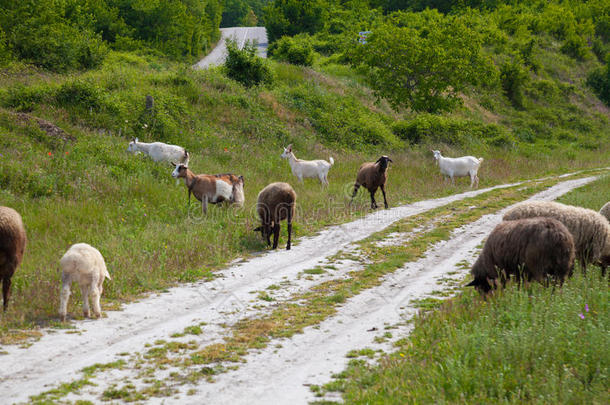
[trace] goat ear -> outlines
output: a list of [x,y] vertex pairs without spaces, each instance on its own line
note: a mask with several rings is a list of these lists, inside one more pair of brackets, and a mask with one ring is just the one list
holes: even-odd
[[387,159],[388,161],[393,163],[393,160],[389,158]]
[[169,163],[175,167],[177,166],[177,164],[173,162],[171,162]]
[[254,232],[258,232],[262,231],[262,227],[260,226],[258,227],[253,230]]
[[382,159],[382,157],[381,157],[374,163],[379,163]]
[[475,287],[479,285],[480,283],[476,280],[478,279],[474,279],[474,280],[470,282],[470,283],[465,286],[467,287]]
[[292,151],[292,144],[289,144],[286,149],[289,151]]

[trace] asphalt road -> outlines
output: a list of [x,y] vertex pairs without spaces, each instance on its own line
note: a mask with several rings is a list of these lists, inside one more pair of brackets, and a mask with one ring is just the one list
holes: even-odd
[[258,54],[262,57],[266,57],[267,47],[267,35],[265,27],[233,27],[231,28],[224,28],[220,29],[221,33],[221,38],[215,48],[205,57],[192,67],[196,69],[205,69],[211,66],[223,64],[227,56],[226,46],[226,39],[232,38],[236,41],[241,49],[248,40],[257,42]]

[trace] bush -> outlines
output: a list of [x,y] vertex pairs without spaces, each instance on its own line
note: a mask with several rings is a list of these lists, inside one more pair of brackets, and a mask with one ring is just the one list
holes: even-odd
[[575,34],[570,34],[565,40],[563,44],[560,48],[561,52],[571,57],[580,61],[587,59],[589,54],[588,50],[588,46],[586,40],[582,36]]
[[592,71],[589,74],[586,82],[588,86],[592,88],[595,93],[606,105],[610,106],[610,54],[607,58],[607,64]]
[[505,94],[514,106],[519,108],[523,107],[523,91],[529,77],[527,72],[519,60],[514,60],[503,63],[500,70],[500,77],[502,88]]
[[13,49],[18,56],[34,64],[53,71],[64,71],[72,69],[88,69],[100,65],[107,53],[108,49],[99,36],[87,30],[80,30],[70,25],[63,23],[42,25],[29,25],[25,24],[13,31]]
[[397,121],[392,126],[392,132],[399,138],[412,144],[424,142],[443,143],[453,145],[463,145],[470,142],[484,142],[498,146],[505,146],[513,142],[513,138],[500,127],[494,124],[485,124],[475,121],[464,119],[440,116],[429,114],[420,114],[410,121]]
[[295,65],[312,66],[314,59],[314,52],[311,43],[311,39],[309,36],[297,37],[290,37],[284,36],[270,46],[268,50],[269,54],[278,60],[287,62]]
[[226,73],[228,77],[237,81],[248,87],[266,83],[268,84],[272,82],[272,73],[267,63],[263,59],[256,55],[257,49],[254,43],[247,42],[240,51],[235,41],[227,40],[227,50],[228,52],[225,64]]
[[58,103],[63,106],[75,106],[85,108],[91,108],[97,111],[101,108],[103,103],[102,96],[102,90],[94,84],[88,81],[78,80],[64,83],[58,90],[55,96]]

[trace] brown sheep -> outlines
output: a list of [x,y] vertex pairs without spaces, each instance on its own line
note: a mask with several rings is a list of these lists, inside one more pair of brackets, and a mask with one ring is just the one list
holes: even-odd
[[369,191],[371,199],[371,208],[376,210],[377,206],[374,196],[378,188],[381,189],[384,199],[384,205],[387,210],[388,206],[385,189],[385,185],[387,178],[387,169],[389,165],[389,162],[394,162],[387,156],[381,156],[375,163],[369,162],[362,164],[357,174],[357,178],[354,187],[353,193],[349,204],[351,204],[358,191],[360,186],[364,186]]
[[238,176],[231,174],[221,174],[211,175],[203,174],[195,175],[184,163],[176,164],[172,162],[175,168],[171,175],[175,178],[183,178],[188,190],[188,205],[190,205],[191,192],[202,204],[202,213],[206,215],[208,203],[214,204],[226,201],[232,203],[242,206],[244,202],[243,186],[244,182],[243,176]]
[[7,311],[10,293],[11,279],[16,269],[22,261],[27,242],[26,232],[21,217],[18,212],[11,208],[0,205],[0,281],[2,281],[3,305],[3,310]]
[[601,264],[602,274],[605,274],[605,269],[610,263],[610,224],[601,214],[589,209],[567,205],[551,201],[529,201],[518,204],[512,208],[504,215],[503,220],[510,220],[534,217],[549,217],[558,220],[564,224],[572,234],[574,240],[576,256],[585,274],[588,263]]
[[565,226],[560,222],[551,218],[537,217],[511,221],[505,221],[496,226],[487,239],[482,251],[471,270],[474,280],[467,286],[473,286],[483,293],[487,293],[496,286],[498,277],[504,286],[507,278],[513,274],[519,284],[522,277],[529,281],[534,280],[543,282],[547,276],[552,276],[562,284],[566,276],[572,275],[575,253],[573,237]]
[[253,230],[260,231],[268,246],[271,245],[270,236],[273,231],[273,249],[277,249],[280,229],[280,222],[285,219],[287,221],[288,239],[286,250],[290,250],[291,246],[292,220],[295,214],[296,194],[292,187],[288,183],[276,182],[268,185],[258,194],[257,203],[257,212],[261,221],[262,225]]

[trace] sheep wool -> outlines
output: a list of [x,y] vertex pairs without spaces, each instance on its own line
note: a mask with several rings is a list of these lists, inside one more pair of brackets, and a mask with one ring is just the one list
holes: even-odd
[[2,282],[3,306],[3,310],[7,311],[10,294],[11,279],[15,271],[22,261],[27,242],[26,234],[22,219],[19,213],[10,207],[0,206],[0,281]]

